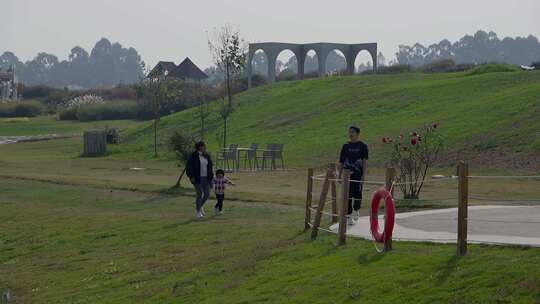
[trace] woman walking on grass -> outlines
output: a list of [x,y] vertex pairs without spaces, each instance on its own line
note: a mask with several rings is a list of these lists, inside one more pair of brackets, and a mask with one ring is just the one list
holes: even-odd
[[194,187],[196,191],[196,217],[201,218],[205,216],[204,205],[207,200],[208,199],[213,178],[213,165],[210,156],[207,152],[207,147],[205,142],[201,141],[195,144],[195,151],[188,160],[186,167],[186,173]]

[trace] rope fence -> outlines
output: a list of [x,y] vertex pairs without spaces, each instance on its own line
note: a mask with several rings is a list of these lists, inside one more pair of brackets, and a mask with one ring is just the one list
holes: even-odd
[[[338,223],[338,245],[344,245],[347,227],[346,223],[348,203],[349,184],[360,183],[364,186],[362,191],[375,191],[383,187],[393,194],[394,187],[416,184],[440,184],[446,182],[452,182],[456,195],[419,199],[406,198],[394,200],[399,203],[457,201],[457,216],[437,218],[442,221],[457,221],[457,251],[459,256],[467,253],[467,222],[482,222],[505,223],[540,224],[540,221],[526,220],[520,222],[512,221],[507,221],[503,219],[477,218],[468,216],[468,207],[469,201],[483,201],[507,203],[514,202],[522,204],[528,204],[540,203],[540,198],[526,198],[522,197],[509,199],[471,194],[469,190],[469,180],[540,180],[540,175],[505,175],[469,175],[468,164],[461,162],[458,166],[458,174],[449,176],[437,175],[422,181],[414,181],[400,182],[394,168],[388,168],[386,172],[385,181],[363,180],[350,179],[350,171],[345,169],[341,178],[337,177],[336,164],[329,164],[324,174],[315,175],[313,169],[308,170],[305,225],[306,229],[311,229],[311,240],[316,239],[318,230],[335,233],[334,231],[321,227],[321,220],[322,216],[332,217],[332,223]],[[384,249],[379,248],[373,238],[375,249],[379,252],[391,250],[391,239],[384,242]],[[314,181],[321,181],[320,195],[315,193],[313,185]],[[432,192],[439,193],[442,188],[438,187],[428,187]],[[332,212],[324,211],[325,204],[332,204]],[[341,191],[339,198],[337,192],[338,184]],[[499,192],[506,193],[504,188],[498,188]],[[315,198],[319,202],[315,204],[312,203]],[[454,243],[456,239],[446,240]],[[395,238],[401,240],[408,240],[405,238]],[[310,219],[315,216],[314,222]]]

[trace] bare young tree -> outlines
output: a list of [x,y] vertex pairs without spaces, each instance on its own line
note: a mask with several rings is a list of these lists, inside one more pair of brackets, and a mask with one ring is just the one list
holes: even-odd
[[197,94],[197,98],[199,102],[199,107],[200,129],[200,140],[203,141],[205,140],[206,122],[206,120],[210,114],[208,98],[209,93],[208,95],[209,88],[208,88],[203,84],[198,83],[198,87]]
[[162,107],[167,103],[173,101],[181,93],[175,81],[167,79],[164,75],[154,77],[145,79],[139,84],[138,88],[139,94],[150,107],[153,114],[154,138],[154,157],[158,157],[158,127],[161,116]]
[[224,74],[227,98],[227,103],[224,103],[220,114],[223,119],[224,124],[223,135],[223,147],[226,148],[227,138],[227,122],[228,118],[233,111],[232,96],[232,83],[237,76],[241,74],[245,66],[246,54],[246,47],[243,39],[241,38],[238,30],[229,25],[225,25],[219,29],[215,29],[212,37],[209,37],[208,42],[209,48],[212,53],[214,62],[220,71]]

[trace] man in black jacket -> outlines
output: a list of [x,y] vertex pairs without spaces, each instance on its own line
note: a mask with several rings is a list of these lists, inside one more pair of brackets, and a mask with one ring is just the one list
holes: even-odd
[[197,195],[195,203],[196,205],[196,214],[197,218],[201,218],[205,216],[204,205],[209,196],[210,190],[210,185],[212,184],[213,174],[213,165],[210,156],[207,152],[207,146],[203,141],[195,143],[195,152],[190,157],[186,165],[186,173],[194,187]]
[[[343,169],[349,169],[351,172],[349,188],[348,224],[353,225],[358,218],[362,200],[363,185],[361,181],[364,181],[367,171],[369,153],[367,144],[361,141],[359,137],[360,133],[360,128],[354,125],[349,128],[348,137],[349,135],[349,142],[343,145],[340,153],[339,164],[339,179],[341,179]],[[354,209],[354,215],[352,214]]]

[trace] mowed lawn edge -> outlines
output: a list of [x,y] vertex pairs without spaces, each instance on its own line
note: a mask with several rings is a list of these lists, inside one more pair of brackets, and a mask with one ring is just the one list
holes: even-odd
[[0,226],[1,234],[0,265],[0,288],[12,291],[16,303],[48,303],[52,302],[95,303],[139,302],[150,303],[354,303],[376,303],[398,301],[405,303],[489,303],[493,302],[532,303],[540,300],[540,250],[532,248],[472,245],[467,257],[455,258],[455,246],[400,242],[394,244],[394,251],[384,255],[376,253],[371,242],[350,239],[346,247],[336,248],[336,236],[322,234],[317,241],[309,241],[303,230],[303,213],[300,207],[236,201],[226,203],[225,216],[196,221],[193,216],[192,198],[44,183],[0,178]]

